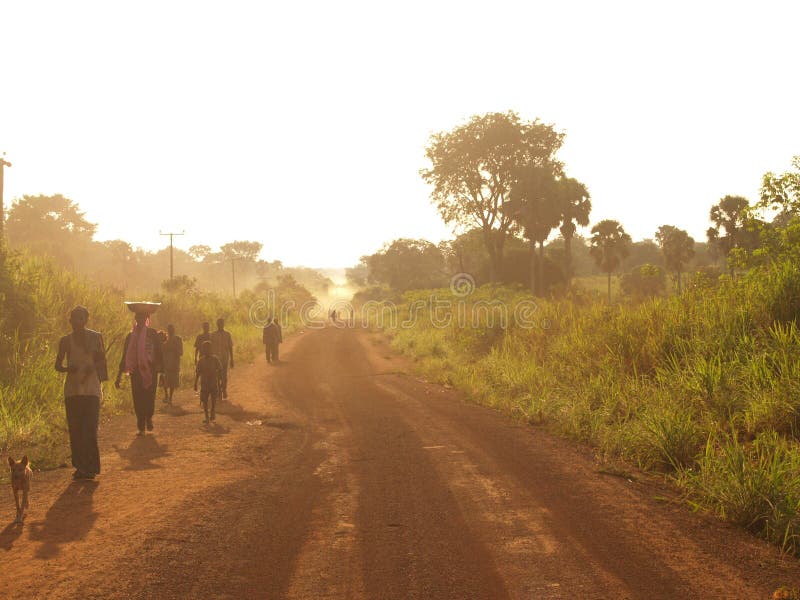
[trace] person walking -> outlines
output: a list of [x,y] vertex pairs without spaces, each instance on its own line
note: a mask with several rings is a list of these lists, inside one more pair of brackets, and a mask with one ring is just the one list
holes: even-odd
[[150,327],[150,314],[156,310],[159,304],[139,302],[135,303],[126,303],[131,311],[135,313],[135,321],[133,329],[126,337],[115,384],[118,389],[121,385],[122,373],[128,373],[130,377],[133,402],[137,421],[138,435],[144,435],[146,430],[153,431],[153,416],[155,409],[155,399],[157,388],[157,375],[163,363],[163,354],[156,330]]
[[266,358],[268,363],[277,363],[279,359],[279,344],[282,343],[282,330],[277,318],[273,318],[263,329],[262,340],[265,345]]
[[278,362],[278,347],[280,336],[280,331],[277,319],[269,319],[262,332],[261,339],[264,345],[264,351],[267,357],[267,363]]
[[163,345],[164,374],[165,386],[165,403],[172,405],[174,391],[179,387],[180,379],[180,364],[183,353],[183,345],[182,338],[176,335],[174,325],[170,324],[167,328],[167,338]]
[[[66,375],[64,390],[66,415],[68,425],[72,464],[75,468],[73,479],[94,479],[101,469],[97,437],[98,431],[100,403],[102,396],[102,382],[108,379],[107,366],[104,343],[101,333],[86,328],[90,312],[84,306],[77,306],[70,312],[69,321],[73,331],[60,339],[55,364],[55,370]],[[63,365],[66,357],[67,364]]]
[[196,367],[201,350],[202,343],[206,341],[210,341],[210,324],[207,322],[202,322],[202,332],[196,338],[194,345],[195,350],[194,357],[194,363]]
[[224,318],[219,318],[216,323],[217,325],[217,330],[211,333],[210,338],[212,352],[219,360],[222,366],[221,387],[222,398],[227,400],[228,367],[234,369],[233,344],[231,334],[224,329],[225,323]]
[[196,371],[194,385],[194,390],[198,391],[198,379],[200,382],[200,402],[204,410],[205,418],[203,424],[215,423],[215,411],[216,401],[220,391],[220,384],[222,372],[222,366],[218,358],[211,353],[211,342],[206,341],[201,344],[200,350],[201,356],[196,366]]

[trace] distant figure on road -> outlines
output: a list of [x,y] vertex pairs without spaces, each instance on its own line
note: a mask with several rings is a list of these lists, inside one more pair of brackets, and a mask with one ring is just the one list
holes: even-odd
[[161,370],[163,362],[162,346],[159,342],[158,335],[155,329],[149,327],[150,315],[159,305],[151,303],[128,303],[128,308],[135,313],[135,321],[133,329],[126,337],[115,383],[116,387],[120,388],[122,373],[130,373],[130,378],[134,408],[137,418],[138,435],[144,435],[146,430],[153,431],[153,418],[157,388],[157,373]]
[[179,388],[180,376],[180,364],[183,353],[183,345],[182,338],[176,335],[174,325],[170,324],[167,328],[167,339],[163,346],[164,370],[165,389],[166,393],[165,402],[171,405],[175,389]]
[[[70,312],[69,321],[73,331],[60,339],[55,365],[56,371],[67,374],[64,389],[66,413],[69,431],[72,463],[75,468],[73,479],[94,479],[100,472],[100,459],[97,438],[100,402],[102,395],[101,382],[108,380],[107,366],[103,339],[101,334],[86,328],[90,312],[84,306],[77,306]],[[63,364],[66,357],[67,365]]]
[[279,344],[282,343],[282,329],[276,316],[263,329],[262,341],[265,345],[266,359],[268,363],[277,363],[279,359]]
[[[217,357],[212,354],[212,345],[210,341],[206,341],[202,343],[200,350],[201,356],[196,365],[196,373],[194,385],[195,392],[198,388],[198,379],[200,382],[200,402],[203,407],[205,416],[204,423],[215,422],[215,411],[216,401],[221,389],[221,381],[223,369],[221,364]],[[209,410],[209,400],[211,405]]]
[[219,360],[222,366],[221,387],[222,398],[227,400],[228,367],[234,369],[233,344],[231,334],[224,329],[225,321],[221,317],[217,321],[217,330],[210,334],[210,339],[212,352]]
[[200,349],[203,342],[210,341],[210,324],[207,322],[203,322],[202,325],[203,332],[197,336],[194,345],[195,350],[194,357],[194,362],[196,366],[200,353]]

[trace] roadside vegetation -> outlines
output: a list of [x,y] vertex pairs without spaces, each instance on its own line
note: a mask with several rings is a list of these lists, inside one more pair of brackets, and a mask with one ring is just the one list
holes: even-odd
[[[140,291],[127,293],[115,287],[100,284],[63,267],[49,256],[0,250],[0,408],[0,452],[19,454],[26,451],[36,468],[49,468],[69,460],[63,397],[64,376],[53,370],[58,339],[70,331],[66,316],[72,307],[80,303],[90,310],[89,327],[102,332],[106,343],[110,377],[112,382],[120,359],[124,340],[132,325],[132,316],[123,304],[124,300],[145,298],[162,302],[162,307],[153,316],[153,328],[164,329],[171,323],[184,340],[182,384],[189,387],[193,380],[194,337],[201,331],[201,322],[210,321],[213,331],[217,317],[225,318],[234,339],[236,362],[243,367],[262,351],[260,321],[277,313],[276,306],[291,299],[296,308],[314,297],[290,275],[280,277],[275,282],[264,280],[254,289],[242,291],[237,297],[200,290],[193,279],[184,276],[165,281],[161,289],[149,293]],[[130,389],[116,390],[110,381],[103,386],[102,416],[131,410]],[[289,334],[299,323],[297,308],[283,315],[284,331]]]
[[[605,220],[590,225],[591,203],[588,188],[567,175],[556,155],[564,136],[538,121],[524,122],[514,112],[479,115],[451,131],[433,134],[426,152],[431,166],[420,173],[431,186],[431,199],[445,221],[461,232],[454,240],[437,245],[421,240],[394,240],[347,272],[350,280],[362,288],[355,298],[393,338],[394,347],[416,358],[419,369],[428,379],[465,390],[472,398],[596,447],[601,453],[671,477],[694,507],[711,511],[781,546],[785,551],[800,555],[800,188],[800,156],[785,174],[765,173],[759,199],[754,203],[740,196],[726,196],[710,207],[707,239],[699,243],[676,225],[662,225],[650,240],[633,241],[618,220]],[[396,320],[384,319],[388,305],[400,307]],[[577,226],[589,226],[589,236],[578,236]]]

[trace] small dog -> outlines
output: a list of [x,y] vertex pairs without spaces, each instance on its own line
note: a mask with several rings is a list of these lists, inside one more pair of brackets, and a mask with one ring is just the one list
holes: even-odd
[[[16,516],[15,523],[22,523],[25,509],[29,507],[29,498],[30,483],[32,476],[32,471],[29,465],[28,456],[23,456],[19,463],[9,456],[8,460],[11,470],[11,483],[16,505]],[[22,490],[22,502],[20,505],[19,494]]]

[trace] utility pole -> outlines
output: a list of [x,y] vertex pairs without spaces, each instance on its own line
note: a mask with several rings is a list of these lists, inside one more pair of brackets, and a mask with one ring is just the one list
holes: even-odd
[[230,258],[232,269],[232,276],[233,294],[234,300],[236,297],[236,279],[235,266],[236,260],[235,256]]
[[0,249],[1,251],[4,244],[4,218],[5,220],[3,197],[4,175],[5,167],[12,167],[11,163],[5,160],[5,151],[0,159]]
[[174,270],[173,247],[173,236],[180,236],[185,234],[185,231],[179,232],[161,232],[160,230],[159,234],[163,236],[169,236],[170,240],[170,281],[172,281],[174,277]]

